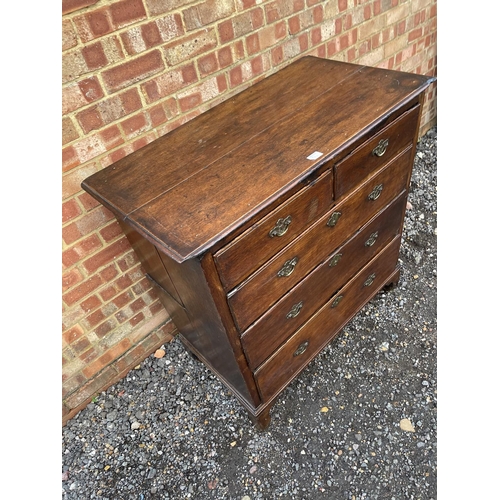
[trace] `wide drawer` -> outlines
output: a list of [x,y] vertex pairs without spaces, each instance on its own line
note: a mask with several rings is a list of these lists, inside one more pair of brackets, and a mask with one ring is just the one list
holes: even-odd
[[399,234],[406,203],[406,190],[398,198],[361,228],[361,230],[316,268],[245,331],[241,338],[250,368],[254,370],[261,364],[329,298],[333,293],[339,289],[378,252]]
[[278,254],[269,261],[241,285],[228,295],[228,301],[236,324],[240,332],[244,330],[331,253],[342,244],[373,216],[406,188],[411,163],[411,147],[391,162],[379,173],[366,181],[362,186],[340,203]]
[[254,373],[259,390],[264,402],[268,401],[288,384],[326,344],[334,338],[344,326],[359,310],[368,301],[388,282],[396,268],[399,252],[400,240],[399,235],[372,260],[350,281],[339,291],[306,323]]
[[333,199],[333,185],[331,168],[314,182],[304,188],[218,252],[215,256],[215,260],[223,286],[227,291],[247,277],[270,257],[278,252],[306,228],[309,224],[327,211],[331,207]]
[[419,116],[420,106],[416,106],[402,115],[357,148],[346,158],[334,166],[334,189],[335,199],[339,199],[376,170],[380,168],[403,150],[413,143]]

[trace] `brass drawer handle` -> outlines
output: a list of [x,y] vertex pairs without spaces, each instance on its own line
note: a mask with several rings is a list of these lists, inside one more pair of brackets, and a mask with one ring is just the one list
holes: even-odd
[[376,276],[375,274],[371,274],[366,280],[364,283],[364,286],[370,286],[372,285],[374,281]]
[[281,218],[277,220],[274,227],[269,233],[269,237],[273,238],[273,237],[277,236],[280,237],[284,235],[287,231],[292,221],[292,219],[291,215],[289,215],[285,218]]
[[339,253],[335,255],[331,258],[331,259],[329,263],[329,267],[333,267],[337,265],[340,260],[342,256],[343,255]]
[[309,345],[309,341],[306,341],[299,345],[299,346],[293,355],[295,357],[300,355],[304,353],[307,349]]
[[333,300],[331,304],[331,308],[333,308],[337,307],[340,302],[341,302],[344,297],[343,295],[339,295]]
[[378,232],[375,232],[370,235],[370,237],[366,240],[365,245],[370,247],[373,246],[373,245],[378,237]]
[[297,317],[299,314],[303,306],[303,301],[300,301],[300,302],[294,305],[291,309],[286,316],[287,319],[291,319]]
[[389,144],[389,139],[381,139],[376,147],[373,149],[372,154],[379,157],[383,156],[386,151]]
[[334,227],[342,214],[341,212],[333,212],[329,218],[327,222],[327,226],[332,227]]
[[371,193],[368,195],[368,199],[372,201],[378,199],[383,189],[383,184],[378,184],[380,185],[375,186]]
[[285,263],[281,269],[279,270],[278,275],[280,277],[286,277],[291,275],[294,270],[296,265],[298,262],[298,257],[294,257],[294,258],[287,261]]

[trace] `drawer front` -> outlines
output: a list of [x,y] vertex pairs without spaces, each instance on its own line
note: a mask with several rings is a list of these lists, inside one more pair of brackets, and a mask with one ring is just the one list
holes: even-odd
[[336,294],[306,323],[255,372],[255,377],[259,390],[264,401],[268,401],[279,392],[295,377],[320,350],[338,334],[341,328],[358,312],[360,308],[376,294],[387,282],[396,268],[399,252],[400,238],[397,237]]
[[420,105],[404,114],[361,145],[348,156],[334,167],[335,174],[334,189],[335,199],[339,199],[373,172],[383,166],[413,142],[418,122]]
[[386,166],[383,170],[363,184],[360,188],[341,202],[304,233],[256,272],[238,288],[228,295],[228,301],[237,327],[242,332],[304,277],[381,209],[406,188],[411,163],[411,147]]
[[326,172],[315,182],[305,188],[265,217],[217,253],[215,259],[223,286],[227,291],[246,278],[269,258],[278,252],[315,220],[322,215],[332,206],[333,198],[333,176],[331,169]]
[[286,339],[312,316],[317,310],[333,293],[339,289],[378,252],[398,235],[404,213],[406,202],[406,191],[372,219],[353,237],[343,245],[282,298],[260,318],[245,331],[241,338],[250,368],[254,370],[268,358]]

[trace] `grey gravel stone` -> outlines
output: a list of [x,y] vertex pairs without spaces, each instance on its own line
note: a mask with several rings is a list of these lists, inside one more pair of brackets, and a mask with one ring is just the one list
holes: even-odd
[[[404,225],[400,258],[402,273],[398,286],[377,295],[285,390],[271,411],[271,425],[266,431],[259,431],[251,423],[244,409],[216,377],[187,353],[176,338],[165,348],[165,356],[160,359],[150,356],[136,369],[101,394],[62,429],[62,498],[66,500],[175,499],[267,500],[274,499],[333,499],[337,500],[414,499],[437,499],[437,382],[436,357],[437,343],[436,310],[437,251],[436,244],[437,211],[436,168],[437,129],[433,128],[418,143],[409,195],[409,207]],[[404,417],[415,423],[415,432],[403,432],[398,425]]]

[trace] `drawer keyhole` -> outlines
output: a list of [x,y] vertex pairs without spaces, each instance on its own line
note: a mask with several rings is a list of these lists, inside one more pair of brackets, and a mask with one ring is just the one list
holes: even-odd
[[333,300],[331,304],[331,308],[333,308],[337,307],[344,297],[343,295],[339,295]]
[[329,218],[327,222],[327,226],[332,227],[334,227],[342,214],[341,212],[333,212]]
[[300,302],[294,305],[291,309],[286,316],[287,319],[291,319],[297,317],[299,314],[303,306],[303,301],[300,301]]
[[285,218],[281,218],[277,220],[274,227],[269,233],[269,237],[273,238],[274,236],[280,237],[284,235],[287,231],[292,221],[292,219],[291,215],[290,215]]
[[331,258],[331,259],[329,263],[329,267],[333,267],[337,265],[339,262],[343,254],[339,253],[335,255]]
[[306,341],[299,345],[299,346],[293,355],[295,357],[300,355],[304,353],[307,349],[309,345],[309,341]]
[[282,268],[278,271],[278,276],[281,277],[286,277],[291,275],[294,270],[296,265],[298,262],[298,257],[294,257],[294,258],[287,261],[285,263]]
[[378,199],[383,189],[383,184],[378,184],[380,185],[375,186],[371,193],[368,195],[368,199],[372,201]]
[[370,235],[370,237],[366,240],[365,245],[365,246],[372,247],[378,237],[378,232],[375,232]]
[[374,281],[376,276],[375,274],[371,274],[366,280],[364,283],[364,286],[370,286],[372,285]]
[[373,149],[372,154],[379,157],[383,156],[387,149],[389,144],[389,139],[381,139],[376,147]]

